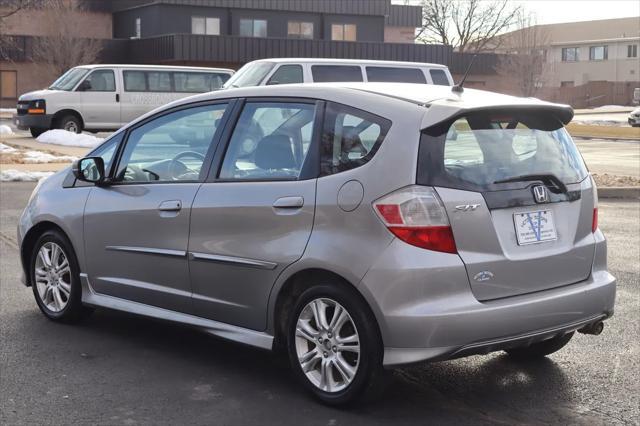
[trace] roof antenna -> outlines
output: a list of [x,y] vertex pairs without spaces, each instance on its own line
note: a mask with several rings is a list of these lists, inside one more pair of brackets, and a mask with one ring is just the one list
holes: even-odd
[[464,89],[463,86],[466,80],[477,56],[477,54],[474,54],[471,59],[467,68],[460,82],[452,87],[452,92],[457,93],[463,93]]

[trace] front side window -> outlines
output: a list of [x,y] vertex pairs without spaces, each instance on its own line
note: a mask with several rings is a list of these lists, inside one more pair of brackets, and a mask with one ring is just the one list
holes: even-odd
[[281,65],[268,80],[267,85],[290,84],[303,83],[303,71],[301,65]]
[[86,84],[84,91],[91,92],[113,92],[116,90],[115,85],[115,76],[113,70],[96,70],[89,75],[86,79],[84,85]]
[[445,71],[438,69],[434,69],[430,70],[430,75],[434,85],[438,85],[449,86],[450,84],[449,80]]
[[550,114],[530,111],[516,114],[501,111],[493,113],[483,112],[471,113],[452,122],[425,130],[421,143],[418,167],[418,183],[477,191],[504,189],[504,185],[526,187],[531,181],[519,181],[517,177],[536,176],[553,176],[568,184],[580,182],[587,176],[587,169],[575,145],[560,121]]
[[220,18],[211,17],[193,16],[192,19],[192,34],[209,35],[220,35]]
[[299,178],[311,143],[313,123],[315,118],[315,104],[307,103],[263,102],[249,102],[243,109],[228,146],[220,173],[218,178],[226,180],[294,180]]
[[591,46],[589,52],[589,59],[593,61],[601,60],[605,60],[608,59],[608,46]]
[[371,160],[383,141],[391,125],[390,121],[381,117],[353,108],[329,102],[326,107],[321,149],[321,175],[330,175],[361,166]]
[[227,104],[215,104],[180,110],[164,115],[144,124],[130,132],[115,175],[115,181],[125,183],[180,182],[201,180],[205,157],[214,139],[214,135],[224,114]]
[[240,19],[240,35],[247,37],[267,37],[267,20],[249,19]]
[[326,65],[312,65],[312,74],[314,82],[363,82],[362,69],[358,66],[327,65]]
[[288,37],[292,38],[313,39],[313,22],[288,21]]
[[367,78],[369,82],[397,82],[412,83],[425,84],[427,83],[423,72],[419,69],[415,68],[403,68],[381,67],[377,67],[367,66],[366,68]]
[[357,28],[355,24],[331,24],[331,39],[335,41],[357,41]]
[[574,62],[579,61],[579,48],[577,47],[571,47],[567,48],[562,48],[562,61],[565,62]]

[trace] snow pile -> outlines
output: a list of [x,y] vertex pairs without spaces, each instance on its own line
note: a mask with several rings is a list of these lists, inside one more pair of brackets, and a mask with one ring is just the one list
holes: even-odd
[[614,105],[606,105],[598,107],[592,109],[595,111],[611,111],[624,110],[629,108],[628,106]]
[[0,153],[6,154],[11,153],[16,153],[18,150],[10,146],[0,143]]
[[53,129],[55,130],[50,130],[40,135],[37,139],[38,142],[46,144],[50,144],[79,147],[93,148],[100,144],[104,139],[85,134],[78,134],[59,129]]
[[12,128],[7,125],[0,125],[0,135],[12,135],[13,133]]
[[23,159],[24,163],[28,164],[39,163],[59,163],[72,162],[78,159],[78,157],[70,156],[56,156],[48,153],[37,151],[28,151],[24,153]]
[[38,181],[41,179],[46,178],[54,174],[54,172],[21,171],[12,169],[0,171],[0,182],[22,181],[27,182],[31,182]]

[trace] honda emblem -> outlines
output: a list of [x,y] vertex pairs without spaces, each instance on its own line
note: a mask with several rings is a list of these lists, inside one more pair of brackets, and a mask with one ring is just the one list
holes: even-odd
[[536,203],[545,203],[549,201],[548,193],[546,188],[543,186],[539,185],[533,187],[533,192],[535,199]]

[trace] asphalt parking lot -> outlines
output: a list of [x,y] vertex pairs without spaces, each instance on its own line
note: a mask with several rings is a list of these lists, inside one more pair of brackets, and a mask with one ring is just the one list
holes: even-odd
[[72,326],[56,324],[44,318],[37,309],[30,290],[19,284],[20,269],[14,231],[17,219],[35,183],[1,183],[0,192],[0,425],[37,424],[218,424],[241,425],[266,424],[356,425],[391,424],[638,424],[640,420],[640,251],[640,202],[600,200],[600,224],[609,240],[609,263],[611,272],[618,278],[618,295],[615,316],[607,322],[602,336],[577,335],[566,348],[537,364],[517,364],[500,353],[414,367],[394,372],[380,400],[345,409],[323,407],[301,391],[285,364],[269,353],[220,340],[191,329],[101,309],[81,325]]

